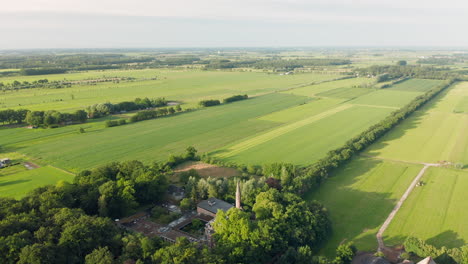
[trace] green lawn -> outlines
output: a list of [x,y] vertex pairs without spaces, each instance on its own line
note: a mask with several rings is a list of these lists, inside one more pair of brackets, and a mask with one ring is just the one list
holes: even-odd
[[306,200],[317,200],[325,205],[331,216],[333,234],[322,250],[325,255],[333,257],[336,247],[343,241],[353,241],[359,250],[374,251],[377,247],[376,233],[391,211],[400,197],[423,166],[364,158],[359,158],[353,160],[334,173],[318,189],[306,194]]
[[464,97],[459,95],[468,95],[468,82],[459,84],[440,95],[421,110],[417,112],[391,131],[367,150],[367,154],[385,158],[419,162],[435,162],[445,160],[456,163],[468,164],[468,115],[460,113],[454,113],[453,109]]
[[[49,166],[39,168],[30,170],[18,169],[21,171],[12,174],[4,175],[0,174],[0,196],[4,197],[21,198],[30,191],[38,187],[50,184],[54,184],[61,180],[64,180],[69,182],[73,182],[74,175],[65,172],[56,168]],[[18,166],[24,168],[22,164],[14,166],[10,168],[2,169],[3,170],[10,170],[8,169],[16,170]]]
[[422,179],[424,185],[416,188],[405,202],[387,230],[384,237],[388,244],[401,244],[407,236],[414,236],[429,241],[427,242],[438,247],[445,246],[449,248],[454,247],[459,247],[468,243],[468,207],[466,190],[468,190],[468,172],[457,170],[441,168],[429,168]]

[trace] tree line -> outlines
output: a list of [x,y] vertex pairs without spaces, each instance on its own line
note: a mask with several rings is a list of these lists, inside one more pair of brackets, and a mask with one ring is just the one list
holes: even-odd
[[376,65],[366,68],[357,69],[356,73],[360,76],[377,76],[377,82],[382,82],[395,79],[406,77],[420,78],[429,79],[436,79],[447,80],[451,78],[457,78],[449,68],[444,68],[429,66],[400,65]]
[[[175,107],[162,108],[150,110],[143,110],[138,112],[130,118],[130,122],[137,122],[161,117],[175,114],[177,111],[177,113],[182,112],[182,108],[178,105],[174,108]],[[184,110],[187,111],[191,111],[188,109]]]
[[[85,123],[87,119],[98,118],[119,112],[123,112],[158,107],[167,106],[167,101],[163,98],[157,98],[153,99],[145,98],[137,98],[133,101],[127,101],[114,104],[110,103],[103,103],[91,105],[84,110],[78,110],[73,113],[62,113],[54,110],[44,111],[32,111],[23,109],[15,110],[12,109],[0,110],[0,120],[3,124],[7,123],[11,124],[15,123],[19,124],[25,122],[30,125],[36,127],[42,126],[49,127],[54,127],[60,124],[65,124],[71,122]],[[165,114],[183,110],[177,105],[175,111],[172,107],[168,109],[148,110],[158,113],[164,112]],[[144,114],[137,114],[137,116],[143,116]]]
[[[246,94],[242,95],[234,95],[223,99],[223,104],[230,103],[237,101],[244,100],[248,99],[248,95]],[[209,107],[219,105],[221,104],[221,101],[216,99],[210,99],[206,100],[202,100],[197,104],[201,107]]]
[[64,88],[68,88],[75,84],[83,84],[81,83],[90,84],[94,84],[100,82],[117,82],[129,80],[136,80],[132,77],[109,77],[107,78],[102,78],[95,80],[87,80],[75,81],[61,80],[49,81],[47,78],[43,79],[35,80],[31,82],[25,81],[21,82],[17,80],[15,80],[10,83],[6,83],[0,82],[0,87],[3,91],[24,89],[41,88],[57,89]]

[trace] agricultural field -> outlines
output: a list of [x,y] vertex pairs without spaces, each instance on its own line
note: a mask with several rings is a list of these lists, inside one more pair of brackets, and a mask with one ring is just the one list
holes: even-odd
[[[258,92],[258,95],[244,101],[182,113],[172,116],[109,128],[104,127],[105,120],[127,118],[132,114],[124,114],[91,120],[84,124],[48,129],[0,128],[2,152],[17,152],[25,155],[41,166],[51,165],[74,173],[110,162],[136,159],[146,162],[166,160],[170,154],[182,153],[186,147],[192,145],[202,153],[206,152],[224,161],[248,164],[261,164],[280,161],[288,162],[299,165],[308,165],[323,157],[330,150],[340,146],[347,140],[388,115],[397,108],[380,105],[354,104],[353,101],[382,91],[355,87],[364,79],[351,79],[332,81],[314,85],[304,86],[299,82],[336,77],[327,75],[305,74],[289,76],[269,75],[262,73],[217,72],[195,71],[166,71],[168,78],[161,81],[167,99],[176,99],[189,104],[196,98],[221,98],[230,94]],[[329,97],[296,95],[296,90],[300,90],[300,94],[307,94],[307,89],[313,90],[325,84],[328,88]],[[134,88],[131,81],[120,88],[122,93],[116,92],[116,98],[127,98],[131,91],[138,92],[137,84]],[[408,100],[420,93],[401,91],[390,91]],[[246,74],[245,83],[235,83],[238,74]],[[291,78],[283,81],[274,82],[270,79],[262,79],[258,76],[273,78]],[[191,93],[192,98],[179,96],[185,93]],[[233,82],[219,85],[222,79]],[[44,103],[39,105],[54,107],[57,105]],[[79,133],[79,128],[84,128],[87,133]],[[189,88],[180,88],[183,81]],[[256,82],[247,84],[253,78],[257,78]],[[327,93],[323,86],[320,93]],[[334,92],[340,90],[340,97]],[[205,82],[197,84],[197,79]],[[286,92],[276,92],[285,88]],[[137,96],[132,94],[129,100]],[[100,99],[107,96],[103,93]],[[396,95],[393,100],[399,100]],[[347,83],[348,87],[341,87]]]
[[401,244],[407,236],[415,236],[428,241],[429,243],[438,247],[445,246],[449,248],[456,247],[460,247],[468,243],[468,229],[466,225],[468,222],[468,205],[466,198],[466,191],[468,188],[468,172],[457,170],[442,168],[429,168],[422,180],[424,185],[416,188],[405,202],[386,232],[385,239],[389,245]]
[[443,81],[438,80],[422,79],[410,79],[392,86],[393,87],[386,88],[386,90],[408,91],[409,92],[426,92],[433,88],[435,86],[441,83]]
[[16,80],[21,81],[32,81],[46,78],[50,80],[90,80],[115,77],[132,77],[137,79],[132,81],[106,82],[91,84],[74,85],[69,88],[52,89],[46,88],[23,89],[15,91],[0,91],[0,109],[12,108],[17,109],[22,108],[32,110],[54,110],[68,112],[78,109],[83,109],[90,105],[97,103],[131,101],[138,97],[147,97],[151,98],[164,97],[169,100],[183,101],[187,106],[192,107],[199,101],[205,99],[220,99],[237,94],[247,94],[251,96],[303,86],[311,83],[335,79],[341,75],[308,73],[283,76],[258,72],[238,72],[216,71],[151,69],[147,70],[96,71],[84,73],[76,73],[57,75],[31,76],[24,76],[0,78],[0,82],[8,83]]
[[[459,104],[468,91],[468,84],[464,82],[450,87],[392,130],[380,140],[370,146],[362,156],[351,161],[334,173],[319,189],[308,194],[307,199],[323,202],[330,212],[334,233],[323,249],[324,253],[331,256],[335,247],[343,241],[353,241],[360,250],[374,250],[377,246],[376,233],[406,189],[422,168],[422,162],[434,163],[445,160],[454,164],[459,163],[466,164],[468,120],[466,114],[456,113],[452,110]],[[468,218],[465,191],[468,185],[468,174],[465,170],[439,167],[429,168],[423,176],[421,186],[415,188],[403,205],[384,234],[384,240],[387,246],[400,246],[408,235],[419,237],[436,246],[458,247],[468,242],[468,235],[466,225]]]
[[454,163],[468,164],[468,119],[468,115],[454,112],[454,108],[464,101],[464,96],[468,96],[468,83],[464,82],[458,84],[454,87],[445,91],[423,108],[415,113],[401,124],[368,149],[366,154],[383,158],[394,159],[417,162],[428,162],[447,161]]
[[362,251],[373,251],[377,249],[376,233],[409,184],[422,167],[422,165],[418,165],[380,160],[360,157],[353,160],[330,176],[318,189],[307,194],[306,199],[319,201],[327,207],[332,223],[333,234],[322,250],[325,255],[332,257],[337,246],[344,241],[352,241]]

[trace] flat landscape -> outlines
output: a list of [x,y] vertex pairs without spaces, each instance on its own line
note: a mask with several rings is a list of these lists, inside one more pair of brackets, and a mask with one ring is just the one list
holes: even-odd
[[446,161],[454,163],[468,164],[468,119],[468,115],[456,112],[454,108],[461,103],[468,94],[468,82],[463,82],[458,84],[454,87],[442,93],[429,104],[406,120],[400,125],[391,131],[367,150],[366,154],[369,155],[383,158],[416,162],[427,162],[434,163],[440,161]]
[[460,247],[468,243],[468,229],[466,225],[468,222],[468,205],[466,202],[468,183],[468,172],[457,170],[442,168],[430,168],[426,173],[422,179],[424,185],[416,188],[406,202],[405,202],[397,216],[388,229],[385,238],[390,245],[395,244],[400,244],[404,236],[414,236],[426,240],[431,244],[440,247],[445,246],[449,248]]
[[[360,249],[371,251],[377,249],[376,233],[411,182],[424,165],[416,163],[440,163],[444,166],[453,167],[459,164],[466,164],[468,147],[467,143],[468,115],[454,111],[454,107],[458,105],[468,91],[468,83],[460,82],[443,92],[368,148],[362,155],[334,173],[316,192],[312,191],[306,198],[323,202],[329,209],[333,224],[334,234],[323,250],[325,254],[332,255],[335,247],[344,241],[353,241]],[[384,234],[384,240],[387,246],[401,245],[407,236],[416,236],[436,246],[459,247],[467,243],[468,235],[466,225],[468,218],[465,191],[468,183],[468,174],[465,167],[458,169],[439,167],[430,167],[421,179],[422,185],[415,188],[396,215]]]
[[[3,152],[19,152],[41,166],[51,165],[75,173],[113,161],[138,160],[146,162],[166,160],[170,154],[182,153],[186,147],[192,145],[202,152],[207,152],[219,159],[230,162],[258,165],[280,161],[301,165],[311,164],[321,158],[330,150],[340,146],[350,138],[386,117],[393,111],[421,93],[407,89],[387,91],[355,87],[367,80],[362,78],[331,81],[336,75],[302,74],[283,76],[260,73],[225,73],[221,76],[215,73],[197,71],[161,72],[168,75],[167,81],[154,81],[153,87],[157,90],[170,92],[152,94],[172,99],[180,100],[184,106],[193,104],[194,99],[218,98],[239,92],[255,92],[259,94],[245,101],[182,113],[173,116],[124,125],[105,129],[104,122],[109,119],[117,119],[117,116],[98,119],[83,124],[67,126],[51,129],[0,128]],[[237,83],[229,88],[227,84],[217,88],[216,83],[221,79],[227,80],[243,74],[246,81],[257,78],[256,85],[244,86]],[[393,107],[389,107],[387,103],[378,101],[368,101],[364,97],[385,92],[389,94],[381,98],[391,98]],[[130,91],[135,91],[131,82],[111,89],[121,89],[129,94],[118,98],[111,101],[131,100]],[[405,82],[434,86],[439,82],[422,80],[409,80],[396,85],[406,87]],[[31,104],[24,107],[57,107],[44,102],[37,105]],[[198,79],[209,80],[198,89],[195,88]],[[193,98],[186,100],[176,94],[187,94],[189,90]],[[92,88],[87,86],[65,89],[83,89],[84,94]],[[313,91],[320,87],[320,93],[315,97],[312,91],[307,97],[308,90]],[[71,110],[77,105],[59,102]],[[180,79],[184,80],[188,88],[182,87]],[[78,133],[79,128],[84,128],[87,133]],[[282,77],[282,81],[276,82],[276,78]],[[138,71],[133,76],[141,76]],[[315,82],[320,82],[315,85],[307,85]],[[174,83],[170,82],[170,78],[174,78]],[[91,97],[96,100],[102,97]],[[85,76],[93,76],[89,72]],[[130,72],[118,73],[124,75]]]
[[362,251],[373,251],[377,249],[376,233],[409,184],[422,167],[422,165],[409,164],[365,158],[356,158],[343,168],[335,172],[319,189],[306,195],[306,199],[320,201],[328,208],[333,225],[333,234],[323,249],[323,253],[328,256],[332,256],[339,243],[351,241]]

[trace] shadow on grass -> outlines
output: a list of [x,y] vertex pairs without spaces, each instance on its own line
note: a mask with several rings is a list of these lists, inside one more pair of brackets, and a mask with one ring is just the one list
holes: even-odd
[[449,248],[461,247],[462,246],[466,244],[465,240],[464,239],[460,237],[458,233],[452,230],[447,230],[435,236],[426,240],[427,243],[435,246],[441,248],[439,247],[445,246]]
[[0,187],[5,187],[5,186],[18,184],[31,181],[32,180],[15,180],[13,181],[9,181],[0,183]]
[[404,136],[408,131],[417,127],[423,122],[424,118],[432,108],[433,109],[437,108],[439,103],[441,103],[448,92],[451,88],[446,89],[413,113],[405,120],[383,136],[380,140],[373,144],[371,146],[364,150],[368,156],[378,156],[381,154],[379,150],[383,149],[392,141],[400,138]]
[[[356,158],[334,173],[318,188],[306,194],[305,197],[308,200],[316,200],[322,203],[328,209],[333,227],[331,239],[324,246],[323,253],[328,256],[332,256],[336,247],[340,244],[346,241],[353,241],[359,250],[370,251],[377,249],[377,241],[375,236],[379,227],[381,226],[395,205],[397,199],[391,198],[392,193],[388,192],[369,192],[358,190],[354,184],[358,183],[365,188],[367,185],[369,178],[363,178],[364,174],[372,170],[384,162],[383,161],[363,158]],[[372,189],[379,189],[376,185]],[[394,181],[399,181],[397,176]],[[371,177],[377,177],[376,174]]]

